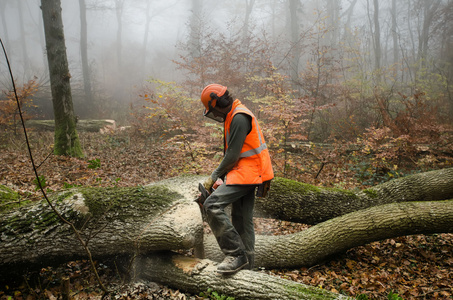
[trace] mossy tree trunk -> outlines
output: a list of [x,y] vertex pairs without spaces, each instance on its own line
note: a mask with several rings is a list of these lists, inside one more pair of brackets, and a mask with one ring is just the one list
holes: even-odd
[[222,276],[216,272],[216,266],[211,260],[184,257],[179,255],[168,253],[151,256],[143,256],[136,259],[137,272],[140,276],[140,278],[154,281],[186,291],[188,291],[196,294],[211,289],[216,292],[237,299],[298,299],[351,299],[348,297],[310,286],[263,273],[246,270],[241,271],[232,276]]
[[[253,275],[248,271],[240,272],[232,277],[218,279],[212,269],[213,261],[222,259],[222,255],[214,239],[203,237],[203,224],[199,207],[193,200],[197,194],[196,187],[204,178],[199,176],[183,176],[157,183],[149,187],[115,188],[79,188],[61,192],[52,197],[52,201],[63,216],[75,225],[87,242],[91,252],[95,258],[126,254],[135,257],[138,275],[167,284],[179,285],[181,289],[199,291],[208,286],[229,295],[232,291],[237,298],[263,298],[260,292],[271,293],[274,283],[265,285],[267,278],[261,279],[261,275]],[[453,232],[453,200],[399,202],[399,197],[391,197],[393,189],[397,194],[406,189],[410,191],[423,189],[410,184],[409,178],[386,184],[381,193],[364,193],[364,199],[356,195],[351,199],[364,202],[372,195],[374,200],[387,194],[386,201],[392,198],[395,203],[373,206],[327,220],[299,233],[281,236],[257,236],[256,247],[256,265],[270,268],[289,268],[314,265],[348,249],[374,241],[403,235]],[[17,270],[31,263],[54,263],[60,259],[69,260],[83,256],[84,252],[67,225],[63,225],[45,203],[32,203],[22,207],[5,211],[0,214],[0,270]],[[430,193],[424,193],[431,200],[445,197],[445,191],[452,187],[442,177],[448,178],[451,170],[432,172],[412,177],[421,184],[426,184],[433,175],[440,191],[436,191],[434,183],[428,184]],[[211,260],[188,260],[189,270],[181,273],[181,258],[175,259],[160,251],[196,248],[200,255],[204,254]],[[276,290],[288,299],[309,298],[318,294],[300,296],[300,289],[288,283],[283,283]],[[250,286],[249,282],[256,282],[262,289]],[[404,199],[415,200],[414,194]],[[252,276],[257,276],[257,281],[250,280]],[[285,289],[291,291],[287,297]],[[398,182],[405,186],[398,188]],[[291,196],[296,196],[293,189]]]
[[[188,249],[202,244],[202,221],[198,206],[193,202],[184,201],[182,196],[162,186],[118,188],[82,188],[65,191],[51,197],[52,201],[61,215],[75,225],[87,243],[93,256],[98,257],[127,254],[136,255],[142,252],[166,250]],[[61,259],[68,260],[84,256],[85,252],[69,227],[62,222],[44,201],[5,212],[0,214],[0,265],[2,270],[13,270],[30,263],[44,265]]]
[[[312,266],[323,262],[354,247],[360,246],[375,241],[402,236],[416,234],[453,233],[453,199],[444,201],[416,202],[396,203],[373,207],[344,215],[318,224],[298,233],[278,236],[257,236],[255,248],[256,254],[255,263],[257,267],[276,268],[291,268],[303,266]],[[205,256],[212,260],[219,261],[223,260],[223,255],[215,243],[215,238],[211,237],[205,239]]]
[[[106,256],[120,254],[135,254],[141,251],[173,250],[197,247],[202,248],[202,218],[198,207],[193,200],[197,194],[196,189],[197,185],[203,178],[198,176],[190,177],[183,176],[148,187],[114,188],[79,188],[62,192],[52,197],[58,209],[70,222],[74,223],[87,240],[94,256]],[[332,255],[343,252],[350,248],[377,240],[411,234],[452,232],[453,220],[452,200],[439,201],[399,202],[371,207],[325,221],[297,234],[275,237],[257,237],[257,264],[266,267],[284,267],[309,266],[320,262]],[[4,264],[16,264],[49,260],[61,257],[68,259],[83,254],[82,248],[77,243],[68,227],[62,224],[45,202],[28,204],[23,207],[0,213],[0,261]],[[203,245],[208,258],[217,259],[218,245],[214,242]],[[441,175],[449,172],[439,172],[436,177],[439,183]],[[444,198],[444,193],[437,193],[440,198]],[[438,188],[446,188],[443,182]],[[422,176],[437,174],[430,172]],[[432,193],[430,200],[436,200]]]
[[67,155],[75,157],[82,157],[83,154],[76,128],[76,122],[74,113],[70,83],[70,76],[67,58],[61,10],[61,4],[60,0],[41,0],[41,4],[46,44],[46,50],[49,68],[55,123],[55,134],[54,153],[57,155]]
[[20,203],[20,198],[18,193],[7,187],[3,185],[0,185],[0,212],[1,212],[9,208],[14,207],[14,205]]
[[453,167],[434,171],[422,173],[393,180],[362,191],[353,191],[337,189],[322,188],[282,178],[277,178],[272,181],[270,195],[266,198],[257,198],[255,210],[258,216],[270,216],[278,219],[308,224],[316,224],[352,212],[379,205],[402,202],[442,200],[453,199]]

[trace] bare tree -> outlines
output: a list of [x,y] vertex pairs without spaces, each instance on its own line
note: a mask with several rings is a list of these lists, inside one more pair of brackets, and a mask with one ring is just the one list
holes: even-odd
[[423,8],[423,24],[420,36],[419,37],[418,54],[418,58],[421,63],[421,66],[426,66],[426,60],[428,52],[428,44],[430,33],[430,28],[433,22],[434,17],[439,7],[441,0],[437,0],[433,1],[422,1],[423,5],[422,10]]
[[27,48],[28,48],[27,44],[27,40],[25,26],[24,22],[25,22],[23,14],[24,9],[23,5],[23,1],[17,1],[18,9],[19,20],[20,38],[21,45],[22,55],[24,70],[28,69],[30,65],[30,61]]
[[143,48],[142,59],[141,57],[142,62],[141,63],[143,76],[144,76],[146,68],[147,47],[148,45],[149,36],[150,28],[150,24],[152,19],[151,12],[151,5],[152,1],[146,1],[146,6],[144,11],[145,13],[145,30],[143,40]]
[[[379,15],[379,1],[377,0],[373,0],[374,11],[373,14],[373,19],[370,18],[370,30],[372,30],[373,41],[374,57],[375,64],[374,67],[375,70],[379,70],[381,67],[381,36],[380,32]],[[367,0],[368,14],[369,16],[369,4],[368,0]],[[379,77],[378,75],[377,80],[379,83]]]
[[349,35],[349,31],[351,30],[351,23],[355,5],[356,5],[357,1],[358,0],[353,0],[347,9],[346,8],[343,14],[342,14],[340,18],[343,19],[344,16],[346,16],[346,20],[344,23],[344,35],[347,36]]
[[328,46],[329,46],[333,49],[335,48],[339,41],[340,35],[338,34],[339,32],[339,21],[340,5],[340,1],[338,0],[327,0],[327,16],[328,16],[327,20],[327,24],[328,28],[327,35]]
[[122,69],[122,44],[123,18],[124,6],[125,0],[115,0],[115,9],[117,24],[117,32],[116,36],[117,42],[116,48],[117,52],[117,58],[118,72],[121,73]]
[[200,36],[202,12],[202,0],[192,0],[192,12],[190,20],[190,26],[189,47],[189,51],[192,58],[200,57],[201,53],[201,45]]
[[392,24],[391,31],[393,42],[393,62],[394,64],[398,63],[399,59],[398,41],[397,24],[397,16],[398,12],[397,11],[396,0],[392,0],[391,16],[392,20]]
[[248,48],[248,44],[249,28],[250,16],[252,12],[254,4],[255,4],[255,0],[246,0],[246,7],[244,23],[243,30],[243,42],[246,48]]
[[[444,6],[442,10],[442,17],[439,23],[441,27],[441,38],[442,44],[440,48],[440,57],[442,62],[447,62],[446,66],[445,75],[447,79],[447,86],[450,87],[453,83],[453,55],[452,51],[453,43],[453,1],[449,0]],[[446,95],[448,103],[448,107],[449,115],[450,119],[453,120],[453,89],[448,87]]]
[[9,52],[9,46],[10,42],[8,29],[8,25],[6,21],[6,14],[5,16],[6,7],[9,1],[7,0],[2,0],[4,1],[0,1],[0,16],[1,22],[3,29],[4,38],[3,39],[5,43],[5,47],[8,52]]
[[81,57],[83,78],[85,99],[84,100],[84,108],[88,110],[93,104],[93,100],[91,84],[91,79],[88,58],[88,48],[87,19],[86,12],[87,12],[85,0],[79,0],[80,14],[80,22],[81,26],[80,31],[80,43]]
[[301,53],[300,36],[301,32],[300,31],[301,21],[299,17],[298,12],[302,9],[301,6],[300,0],[289,0],[289,32],[290,34],[292,51],[291,52],[292,56],[290,66],[290,76],[292,83],[294,89],[298,89],[299,75],[299,64]]

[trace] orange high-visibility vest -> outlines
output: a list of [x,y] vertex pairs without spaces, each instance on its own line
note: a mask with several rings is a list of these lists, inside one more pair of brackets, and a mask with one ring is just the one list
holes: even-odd
[[227,173],[226,180],[227,185],[241,184],[242,185],[259,185],[266,181],[272,180],[274,176],[269,153],[262,133],[257,120],[251,111],[246,108],[237,98],[233,103],[231,111],[228,114],[225,121],[224,126],[225,152],[228,148],[228,145],[230,133],[230,127],[232,119],[238,113],[243,113],[249,115],[252,119],[251,123],[252,127],[244,142],[239,159],[236,163],[232,170]]

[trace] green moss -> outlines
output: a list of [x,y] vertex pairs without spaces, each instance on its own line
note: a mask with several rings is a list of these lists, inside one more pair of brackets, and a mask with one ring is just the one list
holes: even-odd
[[[79,188],[64,192],[52,197],[57,210],[69,221],[74,223],[77,228],[82,228],[89,219],[95,221],[101,218],[109,220],[119,220],[123,221],[129,219],[148,218],[163,211],[173,203],[183,197],[163,186],[151,186],[153,187],[102,188],[98,187],[84,188]],[[25,208],[19,212],[11,212],[4,216],[0,221],[0,232],[5,235],[10,236],[14,236],[28,233],[32,231],[42,231],[47,230],[53,226],[58,226],[62,222],[59,218],[50,208],[46,201],[42,201],[39,203],[34,202],[34,209]],[[73,211],[63,200],[72,199],[75,193],[82,193],[90,213],[89,215],[84,215],[77,211]]]
[[354,191],[342,189],[336,188],[326,188],[327,191],[332,191],[338,194],[342,194],[348,197],[357,197],[356,193]]
[[16,192],[6,186],[0,185],[0,212],[3,213],[9,211],[13,209],[27,205],[31,203],[31,201],[20,201],[20,195]]
[[75,126],[75,120],[70,120],[70,118],[61,121],[61,115],[58,123],[56,119],[55,133],[54,154],[57,155],[68,155],[74,157],[83,158],[84,156],[78,135]]
[[0,232],[5,235],[8,236],[15,236],[23,234],[32,231],[31,225],[33,221],[31,218],[27,218],[23,219],[18,216],[14,216],[10,218],[0,221]]
[[54,211],[49,211],[40,216],[40,217],[37,221],[36,219],[35,228],[38,229],[43,229],[47,228],[52,225],[56,224],[60,222],[60,220],[56,213],[52,212]]
[[[123,220],[128,217],[132,217],[149,216],[152,211],[158,211],[162,208],[166,207],[174,201],[182,198],[182,196],[174,192],[163,186],[154,186],[150,187],[122,187],[102,188],[94,187],[80,189],[85,199],[85,203],[93,217],[99,217],[104,215],[109,211],[115,211],[115,216]],[[134,212],[134,216],[129,216],[130,212]],[[134,209],[125,209],[131,207]]]
[[[28,201],[24,204],[22,201],[20,207],[17,203],[13,206],[9,207],[9,211],[4,211],[5,215],[0,222],[0,233],[7,235],[16,235],[25,234],[34,231],[48,230],[52,226],[60,224],[60,218],[52,211],[47,202],[44,199],[43,201],[37,202]],[[57,201],[61,201],[61,194]],[[67,193],[65,193],[66,197]]]
[[357,195],[352,191],[343,189],[335,188],[322,188],[312,185],[295,181],[293,180],[278,177],[274,179],[271,185],[271,189],[274,194],[274,191],[276,195],[294,194],[298,194],[302,195],[311,194],[318,195],[322,193],[323,191],[328,192],[333,192],[336,194],[343,194],[348,197],[354,197]]
[[315,186],[309,184],[303,183],[288,179],[279,177],[276,177],[273,181],[271,185],[271,190],[275,191],[279,190],[278,194],[281,193],[297,193],[301,194],[312,193],[316,193],[316,194],[321,192],[321,189]]
[[377,198],[378,196],[378,192],[376,190],[372,189],[366,189],[362,191],[369,197],[372,198]]
[[16,201],[20,198],[19,197],[18,193],[7,187],[2,185],[0,185],[0,198],[1,204],[12,201]]

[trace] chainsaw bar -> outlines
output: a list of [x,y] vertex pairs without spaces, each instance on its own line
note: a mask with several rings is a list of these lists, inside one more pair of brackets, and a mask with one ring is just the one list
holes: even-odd
[[205,188],[203,185],[204,184],[199,183],[198,189],[200,192],[200,194],[195,200],[199,205],[201,209],[203,208],[203,204],[207,198],[208,198],[210,194]]

